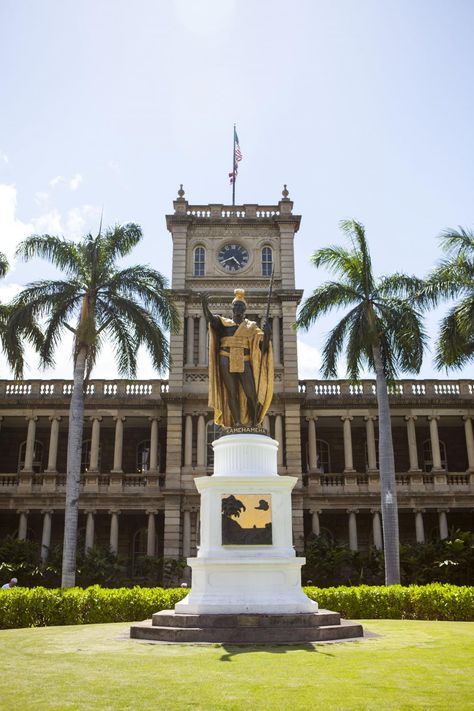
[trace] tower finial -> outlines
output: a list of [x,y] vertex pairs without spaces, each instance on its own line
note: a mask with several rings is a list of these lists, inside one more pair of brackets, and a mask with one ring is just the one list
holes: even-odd
[[183,184],[180,184],[180,189],[178,191],[178,197],[179,199],[183,199],[185,192],[183,188]]
[[288,189],[287,191],[287,186],[288,185],[284,184],[282,192],[282,195],[285,200],[288,199],[289,193]]

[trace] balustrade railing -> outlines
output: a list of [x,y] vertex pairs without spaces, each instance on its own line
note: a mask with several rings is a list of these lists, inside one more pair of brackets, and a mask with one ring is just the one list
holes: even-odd
[[249,218],[266,219],[280,216],[280,211],[277,205],[237,205],[233,206],[223,205],[188,205],[186,211],[186,216],[200,219],[219,218],[236,218],[240,219]]
[[[97,399],[103,398],[108,399],[118,398],[131,399],[158,399],[165,393],[169,392],[169,385],[167,380],[139,380],[135,381],[121,380],[92,380],[86,387],[86,398]],[[0,380],[0,399],[11,400],[35,400],[39,399],[45,401],[56,399],[69,399],[73,389],[73,382],[64,380],[53,380],[45,381],[41,380],[15,381]]]
[[[401,380],[388,385],[388,393],[390,398],[395,400],[404,398],[417,399],[447,399],[470,398],[474,397],[474,380],[425,380],[421,381],[409,380]],[[335,399],[349,398],[357,400],[376,397],[376,384],[374,380],[364,380],[357,382],[353,382],[346,380],[300,380],[298,386],[299,392],[309,399]]]

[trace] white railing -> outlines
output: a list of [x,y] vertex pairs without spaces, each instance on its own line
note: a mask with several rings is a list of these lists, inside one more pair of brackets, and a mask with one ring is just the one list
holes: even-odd
[[[89,382],[86,388],[86,397],[97,399],[103,398],[108,399],[116,398],[135,399],[159,399],[161,395],[169,391],[169,385],[167,380],[139,380],[135,381],[117,380],[110,381],[102,380],[94,380]],[[73,390],[73,381],[56,380],[44,381],[40,380],[22,381],[10,381],[0,380],[0,399],[11,400],[38,400],[47,401],[59,399],[69,399]]]
[[[407,380],[401,380],[388,385],[388,393],[391,398],[396,399],[406,398],[411,399],[425,398],[448,399],[470,398],[474,397],[474,381],[470,380],[425,380],[421,381]],[[348,380],[299,380],[298,390],[301,394],[305,394],[308,399],[335,399],[349,398],[353,399],[376,398],[376,384],[374,380],[364,380],[357,382],[352,382]]]
[[248,218],[267,219],[281,216],[277,205],[235,205],[231,206],[225,205],[188,205],[186,211],[187,216],[195,218],[237,218],[239,219]]

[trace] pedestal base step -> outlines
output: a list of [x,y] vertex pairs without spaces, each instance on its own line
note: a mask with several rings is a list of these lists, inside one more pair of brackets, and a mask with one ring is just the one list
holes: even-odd
[[359,624],[343,620],[338,613],[325,610],[307,614],[203,614],[199,615],[177,614],[171,610],[165,610],[154,614],[152,619],[132,626],[130,630],[130,638],[165,642],[192,643],[268,644],[296,644],[310,642],[332,641],[352,638],[363,637],[363,627]]

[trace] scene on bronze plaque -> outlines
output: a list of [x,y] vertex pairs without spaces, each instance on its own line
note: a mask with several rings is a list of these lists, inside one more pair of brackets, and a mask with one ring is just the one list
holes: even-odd
[[222,545],[272,545],[272,511],[270,494],[222,494]]

